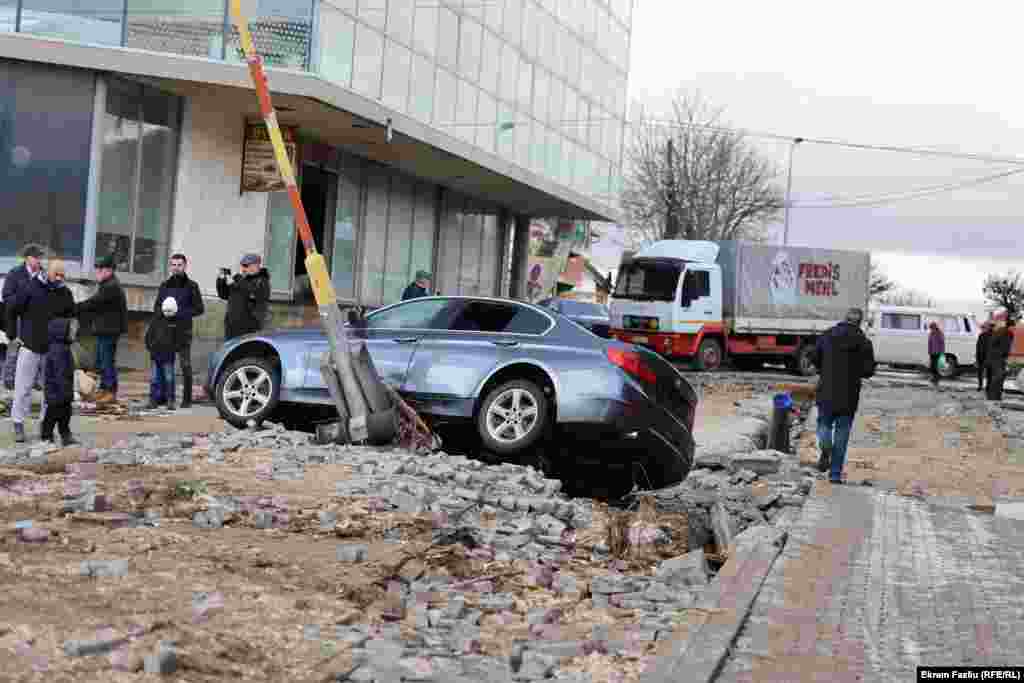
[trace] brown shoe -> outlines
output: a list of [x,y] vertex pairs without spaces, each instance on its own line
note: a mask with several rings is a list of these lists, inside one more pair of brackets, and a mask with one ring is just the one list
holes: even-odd
[[97,393],[94,399],[94,403],[99,404],[108,404],[116,402],[116,397],[110,391],[104,390]]

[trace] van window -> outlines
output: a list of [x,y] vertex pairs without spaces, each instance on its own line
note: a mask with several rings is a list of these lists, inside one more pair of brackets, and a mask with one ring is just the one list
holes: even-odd
[[882,329],[903,330],[917,331],[921,330],[921,316],[916,314],[894,313],[882,313],[882,318],[881,325]]
[[962,332],[961,322],[959,318],[953,317],[946,317],[942,319],[944,333],[949,334],[958,334]]

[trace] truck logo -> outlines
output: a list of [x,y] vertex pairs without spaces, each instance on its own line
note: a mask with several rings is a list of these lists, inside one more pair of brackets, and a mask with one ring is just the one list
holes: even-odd
[[798,289],[798,279],[796,270],[794,269],[787,252],[779,250],[773,258],[769,280],[769,289],[773,303],[777,305],[795,305]]
[[802,282],[801,290],[804,296],[827,297],[839,297],[840,265],[835,263],[822,263],[804,262],[799,264],[799,278]]

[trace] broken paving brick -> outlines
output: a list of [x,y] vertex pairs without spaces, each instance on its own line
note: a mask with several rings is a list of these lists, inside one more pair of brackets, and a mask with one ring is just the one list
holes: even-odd
[[80,564],[80,575],[95,578],[116,577],[125,576],[128,571],[128,559],[117,559],[115,560],[83,560]]

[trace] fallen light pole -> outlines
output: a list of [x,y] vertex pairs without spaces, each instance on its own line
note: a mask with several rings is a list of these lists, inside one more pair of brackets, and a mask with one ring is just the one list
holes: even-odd
[[321,370],[339,416],[331,440],[342,443],[368,442],[379,446],[397,440],[414,449],[437,449],[441,443],[418,415],[397,393],[381,381],[364,344],[360,344],[357,352],[352,349],[324,257],[317,250],[277,120],[261,58],[256,52],[248,24],[241,11],[241,0],[231,0],[231,9],[243,52],[252,78],[280,174],[286,186],[293,209],[298,232],[306,253],[305,264],[330,349],[321,362]]

